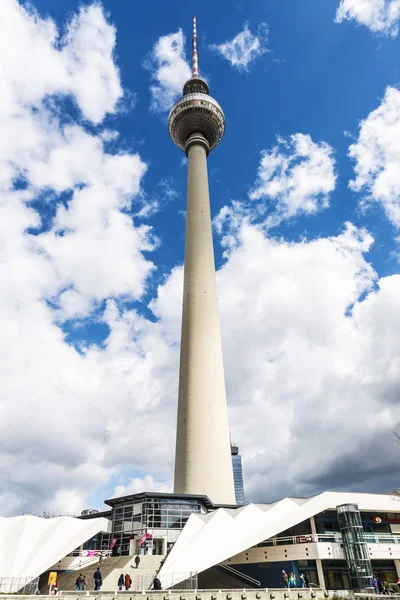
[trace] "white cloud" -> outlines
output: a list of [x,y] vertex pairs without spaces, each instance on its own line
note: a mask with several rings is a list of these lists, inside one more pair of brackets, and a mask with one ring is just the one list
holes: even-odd
[[354,20],[360,24],[367,26],[374,32],[379,32],[390,35],[394,37],[397,35],[400,21],[400,0],[341,0],[339,7],[338,7],[335,20],[339,23],[345,20]]
[[[182,290],[182,267],[174,269],[149,306],[158,320],[149,320],[123,302],[141,300],[154,265],[141,254],[155,244],[151,229],[133,224],[130,214],[135,209],[146,167],[139,155],[105,150],[109,133],[92,134],[78,122],[62,123],[62,97],[67,94],[74,99],[85,117],[97,123],[117,103],[121,93],[101,94],[103,62],[85,56],[104,40],[97,57],[112,56],[111,31],[88,6],[73,21],[73,31],[93,13],[93,27],[99,34],[89,49],[79,43],[71,55],[62,54],[56,26],[8,0],[1,4],[0,41],[11,26],[20,33],[18,44],[9,43],[7,57],[0,51],[0,68],[5,70],[0,101],[0,468],[2,513],[77,511],[95,491],[126,466],[144,474],[117,490],[170,489],[173,467]],[[390,432],[400,420],[398,404],[400,340],[398,313],[400,276],[379,279],[365,257],[372,240],[368,233],[350,225],[338,236],[294,243],[270,239],[238,210],[225,233],[227,260],[218,275],[227,386],[232,430],[244,456],[247,495],[265,499],[288,493],[312,493],[335,481],[338,488],[392,489],[398,476],[397,448],[391,449]],[[95,319],[108,333],[101,344],[82,342],[79,352],[67,342],[58,322],[78,316],[80,327],[90,327]],[[72,80],[78,63],[100,70],[92,79],[94,108],[87,106],[88,96],[75,94]],[[300,163],[325,149],[306,138],[302,155],[300,146],[282,147],[290,166],[279,168],[290,182],[294,177],[290,156],[297,151]],[[104,64],[104,78],[109,78],[110,67]],[[29,86],[24,80],[37,70]],[[93,306],[106,306],[94,314]],[[41,203],[42,223],[36,205]],[[286,188],[288,198],[293,185]]]
[[[106,154],[102,143],[109,138],[109,130],[97,137],[77,125],[61,126],[59,107],[49,95],[72,95],[87,118],[97,123],[115,106],[122,93],[118,71],[112,59],[116,31],[106,21],[99,5],[85,7],[71,20],[59,50],[54,46],[59,36],[55,24],[23,9],[16,1],[7,0],[0,8],[4,32],[1,43],[9,43],[7,51],[0,48],[0,68],[3,73],[3,94],[0,103],[0,188],[3,192],[2,211],[15,211],[18,201],[22,202],[19,217],[25,219],[26,227],[39,227],[38,213],[27,209],[23,202],[46,193],[70,192],[71,197],[67,206],[53,202],[57,207],[53,227],[45,233],[29,238],[29,246],[47,258],[48,269],[54,271],[42,293],[55,297],[61,288],[71,288],[66,297],[73,301],[66,306],[65,298],[60,298],[64,316],[73,317],[75,309],[85,310],[92,301],[123,294],[133,297],[141,296],[146,276],[153,267],[140,252],[152,248],[153,242],[148,227],[135,228],[131,220],[122,210],[129,208],[139,189],[146,167],[137,154]],[[14,180],[21,176],[28,184],[24,193],[12,192]],[[11,30],[23,42],[16,44],[7,37]]]
[[400,91],[392,87],[388,87],[380,106],[369,114],[366,119],[361,122],[359,135],[357,141],[349,147],[349,155],[354,162],[355,179],[350,182],[350,188],[357,192],[365,193],[362,202],[363,207],[375,201],[381,205],[387,217],[396,228],[400,227]]
[[[378,279],[364,256],[373,241],[369,234],[350,225],[339,236],[292,243],[267,238],[260,229],[243,221],[232,234],[239,239],[218,276],[219,295],[231,429],[243,453],[247,496],[268,501],[283,494],[311,494],[329,484],[340,489],[390,490],[398,476],[397,448],[391,444],[391,431],[400,420],[397,398],[400,389],[399,360],[400,351],[397,312],[400,276]],[[24,351],[25,387],[31,391],[24,412],[13,410],[15,423],[26,432],[23,443],[11,434],[9,405],[6,430],[2,431],[2,452],[9,462],[9,452],[14,452],[11,467],[13,475],[6,502],[22,511],[21,494],[27,499],[50,498],[54,488],[68,490],[72,508],[76,506],[77,494],[83,497],[121,465],[133,465],[146,474],[115,490],[115,495],[144,490],[170,490],[172,470],[182,291],[182,269],[178,267],[160,288],[151,308],[159,319],[154,324],[132,311],[121,313],[113,301],[109,301],[103,318],[111,330],[104,349],[89,347],[81,356],[61,342],[48,337],[57,330],[27,317],[27,322],[42,332],[35,340],[35,352]],[[51,389],[58,426],[49,429],[44,412],[40,429],[34,414],[43,406],[43,392]],[[1,379],[7,382],[6,396],[13,399],[21,389],[18,373],[5,353],[0,364],[17,378]],[[6,331],[5,348],[21,348],[14,341],[22,331],[9,321]],[[71,444],[65,428],[70,418],[81,443]],[[27,475],[34,465],[39,471],[40,492],[31,483]],[[35,461],[45,451],[52,456],[52,461]],[[61,412],[57,406],[60,398],[69,400]],[[20,364],[22,351],[10,353]],[[355,457],[363,456],[362,470]]]
[[[231,246],[226,263],[218,274],[219,307],[221,316],[226,380],[232,434],[239,444],[244,460],[245,485],[248,499],[271,500],[286,494],[309,495],[326,488],[378,491],[393,489],[399,476],[398,449],[391,442],[391,432],[400,420],[400,409],[397,401],[400,390],[400,322],[397,316],[400,275],[379,279],[365,256],[374,240],[366,231],[347,224],[344,232],[337,236],[293,243],[266,237],[261,229],[238,218],[236,229],[227,232],[238,240]],[[182,269],[176,269],[159,293],[153,307],[171,344],[179,340],[182,285]]]
[[[82,8],[68,26],[64,37],[61,41],[56,25],[12,0],[5,0],[0,6],[0,70],[2,74],[2,94],[0,100],[0,269],[1,288],[0,301],[0,434],[2,441],[0,456],[0,476],[7,493],[3,498],[2,513],[26,510],[40,512],[45,505],[52,510],[74,510],[98,485],[105,484],[119,463],[105,450],[109,442],[121,454],[121,435],[108,425],[110,401],[117,409],[125,403],[136,413],[136,405],[157,404],[157,399],[148,388],[144,394],[145,400],[132,398],[132,389],[141,389],[140,375],[150,362],[151,349],[134,356],[131,374],[125,352],[141,321],[132,313],[124,316],[104,314],[110,333],[104,348],[83,346],[80,353],[67,344],[57,322],[79,316],[84,327],[94,306],[111,297],[133,300],[140,298],[153,265],[141,252],[151,249],[155,243],[151,230],[144,226],[135,227],[128,213],[139,192],[146,167],[138,154],[109,154],[103,146],[110,137],[108,130],[95,135],[69,118],[69,125],[63,125],[63,102],[66,95],[73,99],[84,117],[98,125],[107,113],[115,110],[122,93],[118,70],[113,60],[115,30],[106,20],[99,4]],[[152,412],[151,407],[142,422],[144,428]],[[115,350],[116,339],[122,344],[119,355]],[[123,389],[118,386],[128,378],[131,382]],[[121,416],[121,428],[130,421]],[[152,390],[157,393],[157,383],[151,383]]]
[[336,181],[335,164],[332,147],[324,142],[314,142],[309,135],[297,133],[293,135],[288,139],[278,138],[278,144],[270,150],[262,150],[257,180],[249,195],[250,199],[262,201],[256,209],[261,212],[271,207],[271,203],[275,208],[275,212],[268,222],[271,226],[284,218],[289,218],[302,213],[309,214],[314,214],[328,207],[330,194],[335,188]]
[[0,8],[1,31],[0,48],[0,60],[3,88],[0,104],[0,114],[13,114],[16,109],[25,105],[35,105],[41,102],[46,95],[55,94],[72,95],[85,117],[98,124],[107,113],[113,111],[122,94],[118,70],[113,60],[113,52],[115,41],[115,30],[106,20],[99,4],[83,7],[70,23],[64,37],[60,40],[56,25],[50,19],[44,20],[27,7],[23,7],[15,0],[2,0]]
[[172,485],[164,482],[156,481],[152,476],[148,475],[142,478],[138,477],[133,478],[127,485],[120,485],[116,487],[114,492],[113,497],[118,497],[126,495],[139,493],[144,491],[149,492],[157,492],[172,493]]
[[93,5],[88,7],[83,7],[78,14],[72,19],[65,37],[62,53],[71,82],[71,92],[87,118],[97,123],[101,121],[105,113],[113,111],[117,100],[122,97],[122,89],[120,84],[119,73],[113,58],[113,54],[116,38],[115,28],[105,21],[103,10],[100,5]]
[[151,110],[158,112],[162,112],[170,110],[173,104],[182,93],[183,84],[191,77],[191,71],[186,60],[185,49],[185,37],[181,29],[176,32],[160,37],[154,46],[150,56],[144,65],[151,73],[152,80],[156,82],[150,86],[151,100]]
[[212,45],[211,48],[221,54],[224,58],[230,62],[231,66],[241,71],[247,71],[251,64],[260,56],[268,52],[268,28],[266,24],[260,24],[256,34],[252,34],[246,22],[242,31],[238,33],[235,37],[223,43]]

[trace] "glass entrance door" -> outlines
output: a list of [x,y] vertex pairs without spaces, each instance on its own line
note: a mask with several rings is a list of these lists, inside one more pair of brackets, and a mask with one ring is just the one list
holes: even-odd
[[161,555],[163,554],[164,546],[164,539],[162,538],[153,538],[153,552],[152,550],[153,555]]

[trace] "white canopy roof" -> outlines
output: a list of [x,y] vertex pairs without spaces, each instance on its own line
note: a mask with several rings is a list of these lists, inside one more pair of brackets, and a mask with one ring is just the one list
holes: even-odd
[[47,570],[61,559],[99,532],[105,532],[109,531],[110,521],[104,518],[97,518],[85,520],[71,517],[43,518],[27,515],[8,518],[0,517],[0,577],[20,577],[35,578]]
[[223,562],[263,541],[272,537],[328,509],[335,509],[338,505],[351,503],[358,504],[360,510],[369,510],[379,512],[399,512],[399,500],[386,495],[355,493],[325,492],[307,499],[286,498],[269,505],[260,505],[250,504],[235,510],[222,508],[204,515],[200,514],[192,514],[160,571],[159,577],[164,589],[175,585],[189,577],[191,573],[198,573]]

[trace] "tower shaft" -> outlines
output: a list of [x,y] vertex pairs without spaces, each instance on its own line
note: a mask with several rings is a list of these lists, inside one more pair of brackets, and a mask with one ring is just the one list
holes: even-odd
[[188,170],[183,306],[181,345],[174,493],[207,494],[213,502],[219,504],[235,504],[235,496],[232,469],[224,374],[213,246],[207,167],[207,152],[208,142],[203,134],[195,133],[190,136],[187,146]]

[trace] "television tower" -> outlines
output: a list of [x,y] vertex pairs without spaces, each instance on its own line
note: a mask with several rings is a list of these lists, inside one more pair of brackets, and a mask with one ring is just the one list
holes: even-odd
[[183,88],[183,95],[174,105],[169,116],[168,125],[171,138],[178,147],[185,152],[188,159],[188,171],[183,303],[175,467],[174,494],[206,494],[216,504],[235,504],[235,496],[232,469],[223,362],[216,282],[208,181],[207,160],[209,152],[215,148],[224,135],[225,125],[224,114],[219,104],[209,94],[208,83],[199,76],[196,21],[194,16],[193,23],[192,75]]

